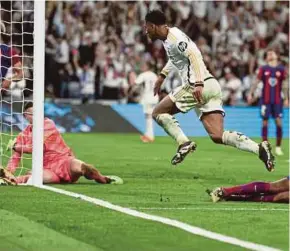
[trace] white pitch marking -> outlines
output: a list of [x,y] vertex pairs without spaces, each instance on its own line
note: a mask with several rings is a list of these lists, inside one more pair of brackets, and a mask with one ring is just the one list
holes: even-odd
[[175,207],[170,208],[162,207],[151,207],[153,208],[147,207],[134,207],[134,209],[143,210],[191,210],[200,211],[204,210],[211,211],[282,211],[289,212],[289,209],[277,208],[215,208],[197,207],[182,207],[184,208],[179,207],[173,208]]
[[140,212],[136,210],[115,205],[107,201],[102,200],[94,198],[84,195],[67,191],[49,186],[43,185],[37,187],[54,192],[76,198],[92,203],[96,205],[116,211],[129,215],[140,218],[172,226],[183,230],[192,234],[200,236],[222,242],[245,248],[250,250],[261,251],[281,251],[278,249],[267,246],[251,242],[241,240],[237,238],[224,235],[210,231],[181,222],[176,220],[163,217]]

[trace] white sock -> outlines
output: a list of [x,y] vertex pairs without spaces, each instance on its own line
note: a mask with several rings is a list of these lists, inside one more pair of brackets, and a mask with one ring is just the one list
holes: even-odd
[[156,119],[156,120],[158,123],[167,133],[169,135],[180,145],[188,141],[190,141],[189,140],[185,134],[183,132],[180,127],[178,122],[172,115],[165,113],[163,114],[159,114]]
[[235,131],[224,131],[222,138],[223,143],[226,145],[232,146],[244,151],[250,152],[254,153],[258,155],[259,153],[259,145],[255,142],[250,139],[243,134]]
[[153,119],[151,114],[147,114],[145,115],[146,123],[146,128],[145,135],[151,139],[154,139],[154,134],[153,123]]

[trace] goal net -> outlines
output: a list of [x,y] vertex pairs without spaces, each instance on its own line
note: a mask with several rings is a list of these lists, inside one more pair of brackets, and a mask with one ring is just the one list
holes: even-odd
[[[0,43],[1,47],[0,56],[1,77],[0,92],[0,165],[4,167],[17,165],[15,176],[23,175],[33,169],[32,175],[35,185],[42,185],[42,142],[43,134],[42,130],[43,126],[43,107],[44,69],[44,35],[45,29],[44,22],[44,1],[23,1],[1,1],[0,10],[0,23],[1,27],[0,36]],[[30,146],[34,145],[32,154],[25,154],[22,149],[21,153],[13,151],[12,143],[17,137],[29,124],[25,118],[24,107],[28,102],[33,102],[33,137],[30,141]],[[25,145],[24,141],[21,145]],[[38,121],[34,118],[37,117]]]

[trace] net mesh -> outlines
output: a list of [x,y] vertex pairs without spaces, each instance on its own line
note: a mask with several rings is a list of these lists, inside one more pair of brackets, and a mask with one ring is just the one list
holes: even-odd
[[[24,104],[29,101],[32,101],[33,77],[33,29],[34,25],[33,18],[33,1],[26,1],[1,1],[0,10],[0,22],[1,26],[0,41],[1,48],[0,55],[1,78],[0,93],[0,165],[6,167],[10,160],[15,154],[12,150],[7,149],[9,141],[15,139],[19,134],[28,124],[24,117]],[[21,175],[31,169],[32,157],[22,152],[22,157],[18,165],[16,175]]]

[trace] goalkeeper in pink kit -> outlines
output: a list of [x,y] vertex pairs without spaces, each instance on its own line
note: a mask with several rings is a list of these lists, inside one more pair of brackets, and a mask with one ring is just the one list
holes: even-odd
[[[102,184],[121,184],[123,183],[122,179],[116,176],[104,176],[96,169],[91,165],[84,162],[76,158],[71,150],[67,145],[52,120],[45,118],[44,121],[44,134],[43,167],[43,183],[48,184],[75,183],[82,175],[87,179],[95,181]],[[14,150],[14,154],[11,157],[7,166],[6,170],[4,169],[0,172],[0,176],[8,183],[11,181],[17,184],[23,183],[27,183],[27,182],[31,176],[30,172],[25,175],[21,176],[15,178],[13,175],[22,157],[23,153],[32,154],[32,132],[33,110],[33,104],[30,102],[25,105],[24,112],[24,116],[30,123],[18,136],[13,142],[10,142],[10,147]]]

